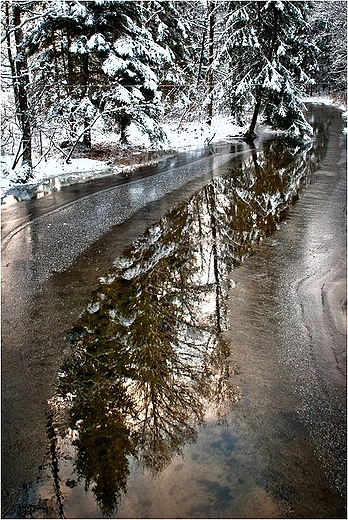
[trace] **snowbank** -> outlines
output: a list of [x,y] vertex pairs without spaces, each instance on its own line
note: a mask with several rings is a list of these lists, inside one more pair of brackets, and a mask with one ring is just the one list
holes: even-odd
[[[33,170],[34,178],[24,185],[32,188],[48,182],[52,186],[54,179],[54,189],[59,190],[62,185],[74,184],[105,175],[116,175],[122,172],[136,168],[136,159],[132,167],[121,162],[112,162],[108,160],[95,160],[83,158],[72,159],[68,165],[61,157],[57,156],[45,161],[41,161]],[[164,150],[179,151],[204,147],[208,144],[231,137],[242,136],[246,129],[234,125],[226,118],[215,117],[211,126],[203,123],[186,123],[174,122],[162,126],[167,138],[164,144]],[[18,178],[21,172],[18,166],[13,170],[12,165],[15,156],[2,156],[1,161],[1,196],[3,197],[9,190],[17,187],[19,189],[23,187],[23,183],[18,183]],[[148,138],[140,133],[132,124],[127,135],[131,146],[142,147],[145,151],[151,149],[151,144]],[[119,135],[99,133],[93,136],[93,143],[114,144],[119,140]],[[42,194],[45,191],[43,185]]]
[[340,104],[340,102],[337,102],[330,97],[318,97],[312,96],[314,97],[309,97],[304,100],[306,102],[321,104],[337,106],[335,107],[342,111],[342,117],[345,121],[346,125],[342,132],[346,135],[348,133],[347,124],[347,116],[348,118],[347,106],[343,104]]
[[[53,178],[57,178],[58,184],[72,184],[86,180],[92,175],[96,175],[101,172],[111,168],[106,162],[88,159],[73,159],[70,164],[66,164],[61,158],[53,158],[45,162],[41,163],[33,170],[34,178],[26,184],[37,185],[45,181]],[[18,176],[20,172],[20,168],[11,169],[11,164],[13,161],[13,156],[1,157],[2,176],[1,174],[1,195],[5,193],[13,186],[23,186],[23,184],[17,182]]]
[[328,96],[321,96],[323,97],[317,96],[310,96],[304,99],[305,104],[306,103],[315,103],[329,105],[334,106],[343,112],[347,112],[347,107],[343,104],[337,103],[332,97]]

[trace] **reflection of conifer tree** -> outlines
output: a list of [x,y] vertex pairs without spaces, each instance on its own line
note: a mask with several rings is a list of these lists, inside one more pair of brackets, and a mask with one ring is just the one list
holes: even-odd
[[[182,319],[182,308],[190,308],[187,296],[182,294],[185,286],[186,270],[176,259],[176,253],[169,255],[159,259],[155,267],[137,277],[141,284],[137,299],[137,315],[128,330],[127,344],[130,352],[130,361],[135,370],[131,373],[132,383],[128,390],[135,396],[134,412],[138,418],[135,428],[139,436],[141,453],[137,453],[146,466],[158,470],[164,466],[180,448],[184,442],[192,438],[195,433],[194,424],[203,420],[202,406],[196,393],[197,389],[192,388],[191,379],[198,378],[192,369],[191,363],[177,352],[179,326]],[[165,252],[167,240],[173,241],[171,228],[162,230],[161,251]],[[158,253],[155,247],[153,253],[155,257]]]
[[175,227],[165,221],[127,251],[107,282],[101,286],[95,301],[81,319],[77,327],[80,348],[65,365],[61,388],[63,394],[74,394],[71,411],[71,426],[79,429],[77,467],[78,474],[86,479],[86,484],[91,487],[103,511],[108,511],[117,505],[117,499],[121,490],[125,490],[128,471],[127,455],[134,453],[148,467],[156,471],[162,469],[182,447],[184,443],[194,438],[196,432],[195,425],[203,420],[204,404],[202,398],[209,394],[209,374],[206,370],[207,361],[204,357],[205,344],[211,332],[211,326],[202,329],[201,320],[196,317],[201,288],[194,284],[196,258],[189,251],[183,230],[187,224],[188,212],[181,207],[172,217],[176,223]]
[[236,265],[247,255],[251,253],[255,244],[272,233],[275,229],[283,213],[297,196],[304,180],[312,159],[311,154],[311,144],[306,144],[301,145],[289,139],[284,147],[284,139],[275,139],[265,143],[262,152],[252,151],[251,157],[243,164],[232,171],[225,184],[223,190],[227,197],[231,197],[231,204],[228,210],[228,217],[232,248],[231,253]]
[[50,444],[50,451],[51,469],[53,478],[54,488],[59,514],[59,518],[65,518],[64,511],[63,498],[60,487],[59,466],[58,460],[57,445],[57,435],[54,427],[53,412],[52,410],[48,415],[47,426],[47,434]]
[[76,349],[64,365],[61,380],[61,394],[70,398],[70,427],[78,431],[76,467],[79,475],[93,490],[102,510],[108,514],[116,506],[121,492],[126,490],[129,459],[131,454],[153,471],[160,471],[182,447],[184,443],[192,440],[208,406],[212,406],[219,421],[225,421],[226,411],[238,397],[233,384],[234,369],[230,362],[230,347],[223,339],[225,314],[223,302],[228,288],[229,272],[239,264],[261,238],[268,236],[305,181],[306,171],[312,171],[313,148],[288,143],[286,150],[276,139],[265,144],[263,149],[225,177],[212,179],[211,183],[184,203],[170,212],[127,249],[101,284],[74,331]]
[[109,514],[116,508],[120,493],[126,491],[127,478],[129,473],[128,455],[134,453],[133,440],[124,420],[125,412],[129,410],[132,403],[125,394],[120,380],[102,376],[101,368],[108,370],[107,365],[103,366],[103,359],[107,362],[107,356],[103,349],[103,342],[91,341],[91,336],[87,335],[83,347],[78,349],[73,358],[67,360],[64,367],[64,376],[61,380],[60,389],[63,394],[74,392],[75,397],[70,411],[71,415],[71,426],[78,429],[79,436],[74,442],[77,449],[77,458],[75,464],[78,476],[85,479],[86,488],[91,487],[98,503],[105,514]]
[[101,395],[97,394],[89,397],[88,401],[83,404],[89,408],[83,410],[83,422],[79,432],[79,438],[75,442],[78,454],[76,465],[78,475],[85,478],[86,488],[90,486],[102,511],[106,514],[110,514],[116,507],[121,493],[127,491],[127,480],[129,472],[129,466],[128,455],[132,454],[134,450],[129,430],[124,423],[124,414],[114,409],[111,411],[105,406],[107,401]]
[[231,354],[231,346],[219,335],[216,342],[215,347],[210,360],[214,375],[211,382],[211,393],[210,397],[212,406],[216,414],[218,423],[227,423],[226,417],[227,413],[232,406],[234,402],[238,401],[240,397],[239,393],[235,386],[234,381],[235,369],[229,361],[229,358]]

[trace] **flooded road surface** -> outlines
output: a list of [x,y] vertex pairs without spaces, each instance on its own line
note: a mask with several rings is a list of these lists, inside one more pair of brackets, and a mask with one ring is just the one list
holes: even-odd
[[[184,169],[189,179],[193,175],[200,175],[200,167],[206,172],[206,166],[212,158],[221,155],[236,157],[245,152],[246,147],[245,143],[231,139],[230,142],[224,142],[213,144],[205,148],[161,156],[159,151],[150,153],[142,159],[150,163],[141,165],[141,161],[135,170],[116,173],[111,169],[91,180],[79,183],[73,181],[74,174],[67,175],[67,183],[71,177],[71,185],[61,183],[57,177],[48,180],[39,185],[33,185],[17,186],[10,189],[2,200],[2,221],[1,226],[2,240],[7,240],[32,221],[48,213],[61,210],[61,208],[98,192],[110,190],[122,185],[141,181],[159,174],[178,169],[182,171],[184,166],[190,166],[189,170]],[[191,166],[197,161],[196,168]],[[135,155],[134,160],[138,160]]]
[[[315,129],[316,141],[301,146],[276,137],[236,158],[223,156],[202,160],[200,177],[195,169],[188,183],[180,180],[180,167],[175,173],[179,184],[173,188],[169,177],[163,184],[165,192],[155,191],[162,180],[128,186],[128,192],[110,190],[93,196],[96,223],[91,219],[90,198],[81,200],[86,219],[79,223],[76,204],[39,218],[5,241],[3,276],[5,295],[3,303],[3,517],[14,518],[175,518],[346,518],[345,503],[346,451],[346,153],[340,113],[333,108],[313,106],[308,114]],[[110,209],[106,221],[97,217],[100,203]],[[129,214],[116,204],[117,199],[131,201]],[[55,244],[64,225],[69,226],[63,243]],[[150,202],[136,211],[139,200]],[[22,491],[18,501],[18,487],[23,483]]]

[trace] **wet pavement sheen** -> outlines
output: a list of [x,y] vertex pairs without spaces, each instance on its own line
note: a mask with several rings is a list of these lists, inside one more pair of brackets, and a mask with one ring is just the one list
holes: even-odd
[[[216,155],[139,182],[104,190],[50,213],[42,214],[5,240],[3,258],[3,485],[5,517],[30,518],[99,518],[105,515],[115,518],[345,518],[346,434],[345,366],[346,190],[345,150],[340,112],[329,107],[311,106],[308,115],[315,128],[315,142],[300,145],[278,137],[264,141],[233,158],[232,154]],[[25,483],[19,501],[17,488]]]

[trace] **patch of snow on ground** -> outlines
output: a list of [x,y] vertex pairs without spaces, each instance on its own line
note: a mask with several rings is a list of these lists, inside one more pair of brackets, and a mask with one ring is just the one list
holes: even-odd
[[[57,186],[61,184],[73,184],[77,182],[82,182],[97,174],[110,170],[110,166],[108,162],[88,159],[72,159],[69,164],[59,158],[54,158],[40,163],[33,171],[34,178],[30,180],[27,184],[38,185],[50,179],[56,178],[57,182]],[[1,158],[1,195],[5,193],[13,186],[24,186],[17,182],[20,166],[12,170],[13,156],[5,156]]]
[[205,146],[209,143],[211,143],[223,140],[229,137],[241,137],[246,131],[248,127],[241,127],[234,124],[226,118],[214,117],[210,126],[205,123],[187,123],[183,124],[175,123],[164,125],[163,128],[167,136],[170,148],[177,150],[184,150],[192,148],[197,148]]

